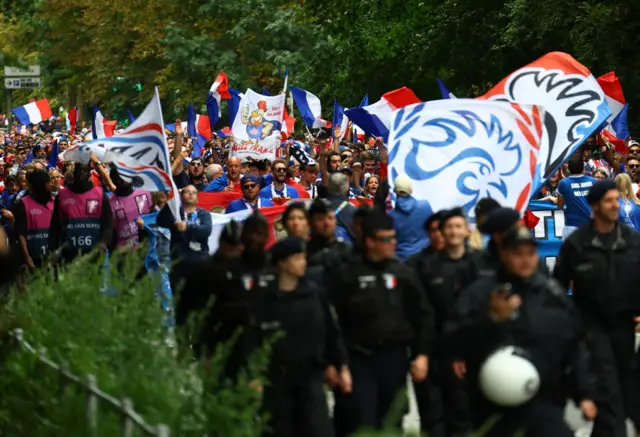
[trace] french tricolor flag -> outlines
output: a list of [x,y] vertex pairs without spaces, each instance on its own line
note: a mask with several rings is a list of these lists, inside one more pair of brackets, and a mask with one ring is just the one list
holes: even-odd
[[92,131],[93,139],[97,139],[110,137],[114,136],[115,130],[117,124],[117,120],[106,120],[96,105],[95,104],[93,110],[93,114]]
[[318,97],[305,90],[291,86],[289,88],[293,98],[297,105],[304,122],[308,127],[315,128],[331,127],[331,123],[323,119],[321,115],[321,103]]
[[196,143],[193,148],[192,157],[199,157],[201,154],[201,149],[206,141],[212,139],[212,133],[209,120],[209,117],[197,114],[192,104],[188,105],[188,111],[187,132],[189,136],[197,138]]
[[[365,131],[360,128],[354,124],[352,122],[354,141],[359,140],[364,142],[365,136]],[[368,94],[366,94],[359,105],[358,108],[364,107],[369,105],[369,98]]]
[[41,99],[23,106],[15,108],[13,108],[13,112],[22,125],[36,124],[52,117],[52,112],[49,103],[47,99]]
[[605,98],[611,110],[611,114],[601,135],[607,137],[614,145],[617,153],[627,154],[627,149],[625,140],[630,137],[627,122],[627,116],[628,108],[619,79],[614,72],[610,72],[596,79],[605,94]]
[[379,101],[373,104],[359,108],[355,108],[345,111],[346,115],[359,127],[369,134],[382,137],[386,141],[388,138],[390,125],[393,111],[412,104],[420,103],[420,100],[411,89],[404,87],[399,89],[385,93]]
[[208,115],[209,116],[210,132],[214,130],[215,126],[221,115],[220,107],[221,103],[221,99],[230,99],[231,97],[228,86],[228,79],[225,73],[221,72],[217,77],[211,87],[209,93],[206,103]]

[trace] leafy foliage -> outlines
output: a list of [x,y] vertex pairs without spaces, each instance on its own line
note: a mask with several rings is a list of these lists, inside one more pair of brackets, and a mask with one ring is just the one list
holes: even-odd
[[[7,303],[0,314],[0,394],[0,429],[8,436],[28,435],[36,437],[57,435],[88,436],[83,391],[70,386],[63,401],[60,397],[58,373],[36,363],[34,355],[16,347],[6,333],[17,326],[23,327],[25,340],[36,347],[44,347],[48,358],[56,363],[66,363],[71,372],[83,378],[89,374],[95,375],[101,390],[120,399],[126,397],[132,400],[136,409],[150,425],[167,424],[175,436],[225,436],[252,437],[261,435],[263,423],[260,419],[260,395],[248,387],[248,382],[263,374],[267,361],[267,350],[258,354],[247,372],[242,372],[236,384],[224,379],[220,374],[228,349],[222,349],[206,366],[176,356],[175,349],[167,344],[166,316],[154,294],[158,281],[150,276],[136,281],[137,267],[126,263],[123,271],[110,274],[119,295],[113,296],[98,292],[103,283],[101,263],[87,257],[70,265],[61,275],[59,281],[54,281],[51,273],[41,274],[28,284],[28,292],[20,294]],[[119,435],[120,417],[102,406],[99,410],[99,435]]]
[[[329,109],[334,96],[345,106],[357,105],[367,92],[374,100],[383,93],[404,85],[411,87],[424,100],[439,98],[435,79],[440,76],[457,96],[472,97],[482,93],[510,72],[548,52],[558,50],[568,52],[590,68],[596,76],[615,69],[629,97],[640,91],[640,78],[634,74],[640,65],[640,56],[632,49],[637,45],[640,23],[629,17],[639,16],[640,4],[632,0],[589,1],[467,0],[356,0],[349,2],[334,0],[249,0],[245,1],[189,0],[107,0],[98,3],[87,0],[5,0],[0,23],[0,51],[13,61],[38,61],[44,68],[47,87],[43,92],[63,102],[68,95],[83,103],[105,103],[107,110],[122,115],[125,108],[138,109],[148,99],[154,84],[160,86],[167,117],[183,116],[189,102],[202,109],[209,86],[219,71],[226,71],[234,88],[265,87],[273,93],[280,89],[285,67],[291,71],[291,83],[313,91],[321,97]],[[142,92],[134,89],[141,82]]]

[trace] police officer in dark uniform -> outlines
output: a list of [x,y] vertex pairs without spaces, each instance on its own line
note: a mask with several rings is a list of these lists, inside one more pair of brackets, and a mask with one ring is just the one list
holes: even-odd
[[244,268],[249,273],[257,273],[269,267],[269,252],[265,250],[269,235],[269,227],[267,219],[257,210],[244,221],[242,233],[242,243],[244,247],[242,255],[242,260]]
[[363,245],[362,224],[363,220],[371,213],[376,210],[374,206],[364,204],[359,207],[354,214],[352,227],[354,238],[352,250],[353,250],[353,255],[360,258],[363,254]]
[[598,393],[597,402],[599,413],[595,421],[592,437],[626,437],[625,419],[629,417],[640,427],[637,397],[638,359],[634,350],[634,320],[640,313],[637,273],[640,269],[640,235],[618,221],[619,194],[614,181],[606,180],[594,183],[587,196],[587,202],[592,206],[593,219],[579,228],[562,244],[553,274],[565,288],[571,287],[575,303],[583,318],[588,332],[589,345],[594,367],[598,377]]
[[421,381],[426,378],[428,370],[428,355],[432,345],[433,326],[432,311],[427,302],[423,291],[414,273],[395,257],[396,240],[393,219],[382,212],[376,210],[363,220],[364,258],[354,258],[333,275],[329,287],[350,356],[350,367],[353,379],[353,392],[347,395],[336,393],[334,419],[337,436],[348,436],[360,427],[380,428],[393,402],[406,383],[406,375],[410,368],[414,380]]
[[332,274],[344,264],[351,256],[351,247],[346,243],[335,236],[337,225],[334,209],[328,200],[319,198],[312,203],[308,211],[310,223],[310,237],[307,248],[308,266],[308,277],[319,284],[324,284],[326,279],[325,274]]
[[461,291],[474,281],[472,258],[479,253],[465,247],[469,229],[465,211],[459,207],[439,213],[439,227],[443,235],[445,243],[444,249],[433,254],[418,264],[416,272],[434,310],[437,339],[435,348],[431,355],[430,374],[426,381],[414,384],[421,422],[422,430],[432,437],[459,436],[466,435],[469,429],[469,421],[468,404],[464,382],[456,377],[452,370],[453,357],[448,355],[444,335],[444,323],[452,316],[455,303]]
[[[412,255],[405,260],[405,264],[416,271],[420,269],[420,264],[430,258],[435,253],[441,250],[442,246],[440,227],[440,221],[442,216],[442,212],[436,212],[427,219],[424,225],[425,230],[429,236],[430,242],[429,246],[417,253]],[[434,243],[432,236],[436,236],[438,241]]]
[[[177,297],[176,312],[176,325],[180,327],[185,325],[191,316],[198,316],[207,306],[213,304],[212,297],[218,299],[227,292],[234,292],[238,293],[240,264],[240,257],[244,248],[242,241],[242,225],[235,221],[231,221],[224,226],[220,235],[218,248],[214,255],[202,261],[193,267],[186,279],[183,290]],[[212,326],[205,327],[201,325],[190,327],[198,331],[206,330]],[[197,341],[194,345],[195,352],[199,356],[200,349]],[[198,324],[197,320],[193,322]]]
[[[504,237],[509,230],[517,226],[522,226],[520,213],[513,208],[499,207],[491,210],[486,216],[483,221],[479,226],[479,230],[484,234],[490,235],[491,237],[486,250],[480,252],[479,256],[475,257],[476,271],[476,275],[481,276],[485,276],[490,275],[500,268],[500,252]],[[538,268],[541,273],[548,275],[548,270],[544,262],[539,262]]]
[[347,353],[328,298],[320,288],[304,279],[306,264],[305,241],[295,237],[288,237],[274,245],[271,251],[271,260],[275,267],[275,274],[264,273],[260,275],[254,291],[257,296],[255,310],[257,341],[256,346],[279,335],[272,347],[268,375],[269,384],[264,389],[263,404],[271,419],[268,425],[270,429],[267,435],[281,437],[333,437],[333,432],[323,386],[325,368],[330,365],[339,370],[340,383],[345,392],[351,391],[351,379],[347,365]]
[[[466,379],[473,427],[477,430],[492,417],[500,417],[486,436],[513,437],[520,429],[528,436],[572,437],[573,433],[563,421],[567,390],[587,419],[593,420],[597,413],[593,400],[595,381],[589,369],[589,360],[580,319],[564,289],[554,280],[540,273],[537,267],[539,259],[535,240],[526,227],[514,227],[503,236],[501,247],[501,266],[496,275],[480,278],[464,291],[457,300],[452,320],[447,323],[447,334],[454,353],[465,361],[454,365],[455,374]],[[488,400],[479,389],[479,372],[484,362],[495,350],[507,344],[522,348],[524,355],[536,368],[540,376],[540,388],[532,399],[520,406],[501,407]],[[505,375],[510,368],[504,368]]]

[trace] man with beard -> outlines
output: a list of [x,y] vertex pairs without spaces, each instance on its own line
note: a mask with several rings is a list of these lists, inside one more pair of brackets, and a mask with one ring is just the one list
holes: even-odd
[[207,185],[205,181],[204,168],[203,160],[197,157],[192,159],[188,165],[188,169],[177,175],[174,178],[177,188],[183,188],[189,185],[194,185],[199,192],[205,191],[204,190]]
[[296,188],[290,185],[286,184],[287,168],[285,161],[281,160],[274,160],[272,167],[272,171],[274,179],[272,183],[264,188],[260,192],[260,197],[272,200],[274,202],[286,201],[290,199],[297,199],[300,197]]
[[241,181],[243,196],[243,198],[235,200],[229,203],[225,212],[227,214],[248,209],[256,210],[261,208],[274,206],[273,202],[269,199],[259,197],[260,190],[259,179],[256,175],[248,174]]
[[561,247],[555,266],[554,275],[565,289],[571,286],[575,303],[587,328],[593,368],[597,375],[598,395],[596,402],[599,412],[594,423],[592,437],[626,437],[625,419],[630,416],[637,428],[640,424],[640,413],[638,402],[638,358],[635,352],[635,326],[640,320],[640,298],[637,291],[637,279],[633,273],[640,271],[640,235],[618,221],[619,207],[619,193],[613,180],[602,180],[593,184],[586,198],[593,212],[591,220],[581,226],[567,238]]
[[54,207],[49,237],[49,251],[53,252],[61,248],[61,258],[68,263],[81,253],[86,253],[99,246],[102,250],[106,250],[111,241],[113,226],[113,219],[109,200],[102,188],[94,186],[91,180],[91,169],[87,164],[75,163],[73,171],[73,178],[71,183],[60,191],[54,202]]
[[54,205],[53,197],[51,193],[50,178],[47,172],[43,170],[37,170],[27,175],[29,194],[23,197],[21,202],[16,205],[15,212],[15,226],[14,230],[25,265],[32,271],[41,266],[47,254],[48,247],[49,233]]

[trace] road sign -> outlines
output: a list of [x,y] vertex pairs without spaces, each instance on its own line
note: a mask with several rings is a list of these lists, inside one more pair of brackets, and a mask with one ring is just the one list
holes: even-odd
[[33,65],[25,69],[14,67],[4,67],[4,71],[5,77],[36,77],[40,76],[40,65]]
[[4,79],[6,89],[40,88],[41,84],[40,81],[40,77],[19,77],[17,78],[9,77]]

